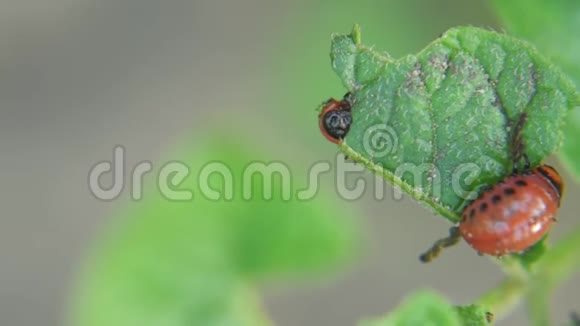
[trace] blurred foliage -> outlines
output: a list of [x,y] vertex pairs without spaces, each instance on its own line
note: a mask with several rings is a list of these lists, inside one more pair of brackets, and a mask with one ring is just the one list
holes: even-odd
[[502,266],[507,276],[501,284],[490,290],[479,298],[476,303],[496,315],[496,319],[500,319],[507,314],[524,298],[528,301],[529,305],[530,320],[532,325],[550,325],[549,300],[552,292],[573,273],[580,269],[580,259],[577,258],[580,251],[580,227],[568,234],[562,239],[546,250],[541,259],[532,266],[522,265],[518,259],[510,258],[503,260]]
[[[259,176],[253,179],[250,199],[242,198],[242,176],[249,162],[268,162],[269,157],[237,139],[236,144],[216,140],[228,138],[219,134],[208,139],[215,139],[202,146],[185,146],[180,152],[189,153],[184,161],[191,169],[188,178],[175,187],[191,190],[198,182],[199,173],[208,162],[222,162],[232,171],[234,190],[232,200],[211,200],[204,197],[201,189],[195,188],[193,201],[177,202],[153,194],[142,202],[135,203],[117,218],[105,237],[99,243],[87,265],[76,296],[76,325],[123,325],[254,325],[267,324],[251,291],[250,283],[275,278],[280,279],[332,271],[352,257],[356,229],[347,218],[349,212],[339,205],[320,196],[308,201],[286,200],[281,195],[282,180],[273,177],[272,200],[265,199],[265,189]],[[210,176],[210,186],[222,193],[226,186],[221,175],[216,173]]]
[[[540,0],[495,0],[494,4],[500,17],[510,32],[525,39],[532,41],[542,52],[549,56],[565,70],[574,80],[578,88],[580,88],[580,33],[580,18],[580,1],[574,0],[560,0],[556,1]],[[564,143],[559,154],[566,167],[578,178],[580,178],[580,147],[578,143],[580,136],[580,113],[578,109],[569,114],[563,131],[564,135]],[[580,106],[580,101],[575,104]]]
[[493,314],[487,311],[483,306],[479,305],[470,305],[466,306],[462,306],[456,307],[456,311],[461,321],[461,325],[465,326],[469,325],[470,326],[489,325],[493,323],[495,318]]
[[[274,279],[278,281],[306,277],[326,277],[352,258],[357,237],[356,228],[347,217],[354,216],[339,202],[327,199],[319,194],[311,201],[285,200],[280,197],[280,181],[276,180],[271,201],[262,199],[263,189],[256,184],[252,189],[253,199],[241,199],[241,174],[246,164],[256,161],[271,162],[272,153],[261,149],[257,142],[246,141],[237,133],[208,133],[208,128],[199,134],[209,140],[203,144],[185,145],[177,152],[186,156],[184,160],[192,169],[188,178],[177,187],[189,188],[197,185],[198,172],[208,162],[226,162],[233,172],[235,192],[233,201],[214,201],[204,198],[196,187],[192,202],[172,202],[156,194],[132,205],[116,218],[97,243],[78,283],[74,298],[73,321],[79,326],[122,325],[267,325],[271,322],[261,309],[259,298],[254,289],[256,283]],[[284,141],[286,146],[298,145],[299,150],[311,150],[326,144],[316,127],[316,106],[329,97],[342,95],[345,91],[331,72],[328,62],[328,36],[357,22],[365,26],[365,36],[371,43],[388,44],[390,56],[397,57],[416,51],[450,27],[465,24],[493,26],[493,21],[481,19],[485,7],[478,8],[479,3],[452,1],[453,5],[428,1],[408,2],[363,0],[357,4],[325,0],[307,5],[309,10],[300,10],[300,21],[288,18],[287,27],[276,31],[279,44],[269,45],[264,55],[267,83],[260,109],[274,121],[280,135],[268,134],[274,141]],[[512,307],[506,302],[516,300],[526,293],[530,284],[539,285],[532,289],[531,304],[542,313],[547,293],[572,272],[578,261],[574,254],[579,246],[577,234],[548,251],[536,266],[537,282],[523,283],[520,272],[509,274],[506,281],[477,301],[477,305],[456,308],[434,293],[422,292],[411,296],[389,316],[362,325],[427,325],[431,322],[437,325],[481,324],[487,310],[504,314]],[[542,51],[552,56],[573,74],[577,67],[577,51],[566,48],[580,44],[572,39],[579,36],[569,31],[571,21],[563,22],[556,5],[535,0],[537,9],[531,8],[530,1],[516,0],[510,15],[526,18],[525,27],[516,31],[516,24],[507,26],[516,33],[536,42]],[[552,24],[560,37],[535,39],[531,31],[543,31]],[[565,157],[572,162],[580,157],[580,149],[564,144]],[[223,182],[217,174],[211,178],[211,186],[219,190]],[[580,130],[573,121],[565,132],[569,135]],[[438,7],[445,7],[446,15],[431,15]],[[537,28],[537,20],[552,17],[542,28]],[[264,127],[243,131],[264,134]],[[580,116],[572,115],[572,119],[580,124]],[[519,15],[527,10],[534,15]],[[508,10],[501,16],[507,21]]]
[[434,293],[426,291],[422,291],[411,295],[398,307],[386,317],[361,322],[359,326],[413,326],[417,325],[430,326],[457,326],[461,325],[466,326],[470,326],[489,325],[488,319],[490,315],[485,312],[482,307],[474,305],[462,307],[454,307],[447,303],[445,299]]
[[571,232],[555,246],[550,248],[535,267],[533,274],[533,278],[530,282],[530,289],[527,298],[529,305],[529,311],[533,325],[550,325],[549,312],[549,300],[552,294],[558,286],[569,278],[572,274],[580,269],[580,227]]

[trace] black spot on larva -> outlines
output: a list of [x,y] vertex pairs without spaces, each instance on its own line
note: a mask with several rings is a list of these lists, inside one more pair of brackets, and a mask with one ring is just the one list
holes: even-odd
[[513,195],[515,192],[516,191],[512,188],[507,188],[505,189],[504,190],[504,194],[508,196],[511,195]]
[[501,196],[499,195],[495,195],[493,196],[492,196],[491,200],[493,204],[496,204],[500,202],[501,200]]
[[484,202],[480,205],[479,209],[481,212],[485,212],[487,210],[488,206],[489,205],[485,202]]
[[521,180],[518,180],[514,183],[518,186],[523,187],[528,185],[526,181],[519,179]]
[[472,208],[469,213],[469,217],[472,218],[474,216],[475,212],[474,208]]

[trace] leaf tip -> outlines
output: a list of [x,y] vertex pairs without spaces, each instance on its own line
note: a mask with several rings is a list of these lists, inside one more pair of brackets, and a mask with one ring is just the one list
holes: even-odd
[[351,33],[351,38],[356,45],[360,45],[361,43],[361,38],[360,25],[358,24],[354,24],[353,29]]

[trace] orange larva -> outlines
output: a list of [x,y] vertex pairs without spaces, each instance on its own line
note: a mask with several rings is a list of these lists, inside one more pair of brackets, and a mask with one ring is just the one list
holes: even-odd
[[542,165],[525,172],[513,174],[483,193],[463,210],[462,219],[459,227],[461,235],[469,245],[482,254],[500,256],[524,251],[536,243],[546,235],[556,218],[564,187],[561,177],[555,169],[547,165]]
[[352,122],[350,94],[347,93],[342,101],[338,101],[334,99],[329,99],[325,104],[319,116],[319,128],[326,139],[334,143],[338,143],[345,137],[349,130]]

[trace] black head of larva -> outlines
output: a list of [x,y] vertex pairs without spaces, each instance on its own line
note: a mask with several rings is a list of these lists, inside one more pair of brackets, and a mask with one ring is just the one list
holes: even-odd
[[336,110],[327,112],[322,118],[323,126],[328,135],[337,140],[345,137],[349,130],[352,122],[352,117],[349,111]]
[[319,126],[322,133],[328,140],[334,143],[338,143],[346,137],[352,123],[351,107],[353,103],[352,95],[348,92],[341,101],[331,99],[326,102],[319,116]]

